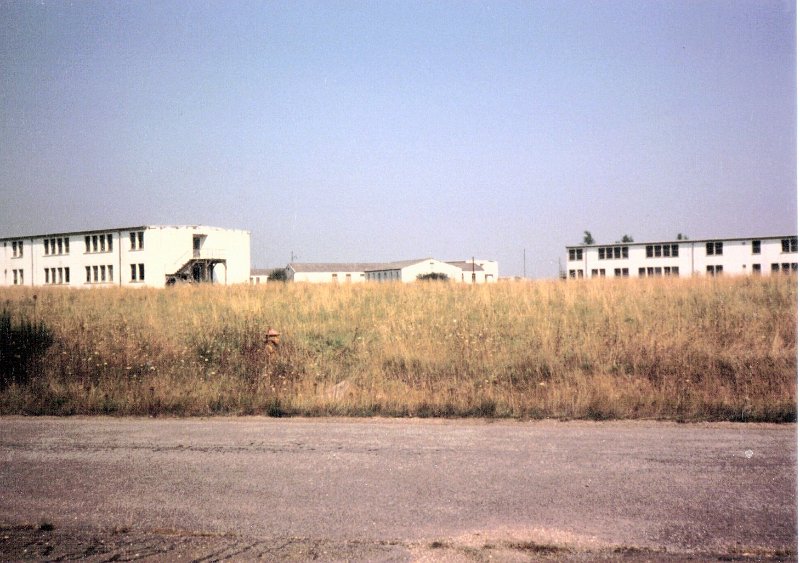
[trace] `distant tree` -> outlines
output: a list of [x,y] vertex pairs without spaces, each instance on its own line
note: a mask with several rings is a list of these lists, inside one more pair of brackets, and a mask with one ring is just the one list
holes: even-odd
[[678,233],[676,238],[678,239],[676,240],[688,240],[688,237],[685,235],[681,233]]
[[287,272],[285,268],[275,268],[269,272],[268,277],[268,281],[279,281],[284,282],[288,281],[288,276]]
[[622,236],[622,243],[633,243],[634,241],[633,237],[630,236],[626,234]]
[[417,280],[424,281],[448,281],[448,275],[444,273],[436,272],[432,272],[425,274],[420,274],[417,276]]
[[587,230],[588,231],[584,231],[583,244],[586,245],[591,245],[595,243],[595,240],[590,232]]

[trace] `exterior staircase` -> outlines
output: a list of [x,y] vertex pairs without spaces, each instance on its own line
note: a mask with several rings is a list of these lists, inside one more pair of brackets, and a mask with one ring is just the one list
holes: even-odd
[[214,283],[214,267],[219,264],[226,264],[226,259],[223,251],[215,250],[206,250],[198,251],[196,249],[186,254],[175,263],[180,265],[171,269],[174,273],[166,275],[166,285],[174,285],[178,283]]

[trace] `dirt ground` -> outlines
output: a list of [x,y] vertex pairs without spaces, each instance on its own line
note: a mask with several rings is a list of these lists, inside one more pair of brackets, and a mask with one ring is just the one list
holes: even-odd
[[369,419],[288,419],[248,418],[188,419],[36,418],[0,418],[0,560],[174,561],[267,560],[457,561],[600,560],[669,561],[697,560],[792,561],[797,559],[796,425],[684,424],[653,422],[512,422]]

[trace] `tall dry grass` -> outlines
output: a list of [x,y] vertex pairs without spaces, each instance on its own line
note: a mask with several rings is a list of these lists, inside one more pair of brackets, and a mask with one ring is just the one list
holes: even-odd
[[[191,286],[162,290],[110,290],[6,289],[0,291],[0,309],[8,312],[14,323],[40,323],[52,334],[52,345],[35,361],[36,372],[23,383],[12,382],[0,391],[0,413],[206,415],[213,414],[557,417],[562,418],[659,418],[687,420],[795,421],[796,417],[797,329],[797,278],[789,275],[762,278],[667,280],[596,280],[577,282],[545,282],[467,286],[444,283],[342,285],[273,284],[227,288]],[[281,332],[281,343],[272,354],[264,344],[269,326]]]

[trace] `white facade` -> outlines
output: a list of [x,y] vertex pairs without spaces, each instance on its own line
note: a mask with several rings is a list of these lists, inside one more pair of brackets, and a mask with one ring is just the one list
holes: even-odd
[[372,263],[292,263],[287,266],[287,279],[291,281],[314,283],[363,283],[366,279],[366,270],[376,265]]
[[416,281],[418,275],[433,273],[447,274],[449,280],[468,283],[495,283],[498,278],[498,265],[496,261],[482,260],[455,262],[446,262],[430,258],[384,263],[292,263],[287,266],[287,278],[292,281],[314,283],[359,283],[367,281],[390,281],[411,282]]
[[580,245],[567,247],[567,266],[564,275],[569,278],[621,277],[641,277],[711,275],[750,275],[797,272],[798,257],[797,250],[798,240],[796,235],[763,237],[689,240],[636,243],[617,243],[610,245]]
[[124,228],[85,231],[0,239],[0,285],[91,287],[126,286],[131,287],[160,287],[182,281],[211,282],[225,284],[247,283],[250,272],[250,232],[205,226],[140,226]]
[[446,275],[448,280],[460,283],[493,283],[497,281],[498,275],[498,266],[496,261],[482,260],[456,261],[446,262],[430,258],[411,260],[381,264],[366,271],[367,281],[397,281],[405,283],[416,281],[419,276],[433,273]]

